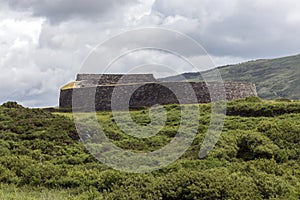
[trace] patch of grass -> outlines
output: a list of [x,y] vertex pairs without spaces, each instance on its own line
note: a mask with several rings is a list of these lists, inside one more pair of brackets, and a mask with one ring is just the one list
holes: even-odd
[[70,194],[67,190],[53,190],[55,189],[50,190],[45,188],[41,188],[23,187],[22,188],[12,185],[6,185],[2,184],[1,186],[0,184],[0,199],[7,200],[80,200],[80,198]]
[[76,82],[71,82],[67,84],[62,87],[61,90],[65,90],[75,88],[76,86]]

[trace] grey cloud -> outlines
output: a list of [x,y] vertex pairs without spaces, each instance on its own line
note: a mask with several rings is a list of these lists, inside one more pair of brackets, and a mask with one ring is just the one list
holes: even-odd
[[124,6],[129,6],[133,3],[137,3],[137,0],[23,0],[12,0],[8,1],[2,0],[2,3],[7,2],[11,8],[20,11],[27,11],[32,12],[33,16],[43,17],[47,18],[51,23],[58,23],[72,18],[93,19],[98,19],[107,15],[112,18],[116,12],[120,12]]
[[[300,41],[298,37],[300,33],[300,13],[298,12],[300,8],[300,2],[295,0],[277,1],[271,1],[247,0],[243,1],[229,0],[220,1],[214,0],[208,1],[206,0],[190,1],[182,6],[183,1],[177,0],[172,3],[166,0],[157,0],[153,6],[152,14],[158,13],[162,20],[162,25],[182,31],[193,37],[205,47],[209,52],[215,56],[231,56],[247,58],[255,58],[286,55],[287,54],[294,54],[300,52]],[[185,28],[187,23],[195,26],[191,29]],[[180,16],[186,20],[174,20],[177,16]],[[197,25],[193,24],[197,21]]]
[[[86,0],[0,0],[0,26],[4,16],[13,20],[4,23],[14,23],[14,20],[19,21],[39,20],[33,16],[46,18],[39,33],[38,44],[23,34],[21,29],[15,28],[4,37],[0,38],[0,56],[5,59],[0,59],[0,67],[2,71],[0,77],[2,81],[0,87],[1,92],[0,101],[17,100],[31,106],[57,105],[59,87],[74,79],[75,74],[79,71],[82,62],[92,48],[114,35],[124,31],[144,27],[151,27],[155,26],[173,29],[187,34],[203,45],[218,63],[226,64],[254,58],[273,57],[289,54],[299,53],[300,43],[299,37],[300,33],[300,0],[263,0],[191,0],[187,1],[179,0],[156,0],[152,7],[152,12],[148,12],[150,2],[145,6],[138,0]],[[114,64],[113,72],[127,72],[127,67],[134,66],[139,64],[156,62],[175,67],[179,74],[190,69],[176,60],[158,52],[151,55],[141,52],[137,56],[132,55]],[[184,49],[188,56],[193,57],[197,56],[194,50],[183,41],[157,34],[154,43],[167,45],[171,47]],[[140,42],[146,45],[151,44],[146,33],[134,37],[140,37]],[[126,47],[127,43],[124,39],[124,43],[120,43],[109,46],[108,51],[114,52],[114,48]],[[17,38],[29,44],[11,48]],[[5,27],[1,27],[0,33],[5,31]],[[5,4],[9,4],[10,9],[6,9]]]

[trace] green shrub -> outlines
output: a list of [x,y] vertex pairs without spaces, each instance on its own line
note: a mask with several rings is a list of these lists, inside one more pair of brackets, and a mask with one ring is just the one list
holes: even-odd
[[[298,123],[300,119],[300,102],[267,102],[254,97],[228,102],[228,112],[230,116],[226,116],[224,127],[216,145],[206,158],[199,159],[198,155],[205,137],[213,132],[207,133],[210,122],[210,104],[199,105],[200,111],[199,127],[194,127],[189,121],[183,124],[184,134],[189,134],[193,128],[197,129],[197,133],[193,142],[186,152],[174,163],[157,171],[143,174],[130,174],[114,170],[96,160],[86,149],[79,139],[76,129],[72,120],[72,113],[60,113],[52,114],[44,110],[24,108],[14,103],[9,103],[0,107],[0,182],[6,184],[14,184],[21,188],[26,187],[35,192],[35,188],[44,188],[63,190],[69,194],[69,199],[300,199],[300,167],[299,163],[300,147],[300,127]],[[141,153],[150,152],[161,148],[170,142],[177,132],[180,121],[180,109],[187,110],[191,109],[195,110],[197,105],[166,105],[167,115],[167,121],[164,127],[154,136],[142,139],[127,135],[121,130],[113,119],[110,112],[100,112],[96,114],[105,133],[114,144],[122,148]],[[137,123],[143,126],[149,123],[149,109],[131,111],[131,116]],[[123,117],[123,113],[118,113],[126,126],[127,117]],[[137,165],[145,164],[142,159]],[[95,127],[88,127],[91,133]],[[110,152],[111,159],[116,155]],[[89,123],[92,118],[86,119]]]
[[260,134],[261,133],[253,132],[249,133],[245,132],[245,133],[240,136],[242,137],[240,137],[237,145],[239,149],[238,148],[237,156],[238,158],[242,158],[244,160],[252,160],[258,158],[266,158],[270,159],[274,157],[276,152],[279,150],[279,147],[275,144],[267,137]]
[[276,99],[275,102],[291,102],[293,101],[287,98],[279,98],[281,99]]

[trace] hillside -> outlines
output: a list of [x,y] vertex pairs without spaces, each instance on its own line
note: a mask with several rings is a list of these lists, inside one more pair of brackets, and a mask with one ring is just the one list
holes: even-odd
[[[299,185],[300,181],[300,128],[299,124],[300,116],[300,102],[280,102],[262,101],[253,97],[242,100],[238,100],[228,103],[227,116],[221,137],[213,151],[204,159],[199,159],[198,154],[209,123],[210,113],[210,104],[199,105],[201,118],[197,134],[191,146],[179,160],[167,167],[151,173],[137,174],[125,173],[111,169],[97,161],[86,151],[82,143],[78,140],[71,113],[62,113],[57,110],[53,114],[40,109],[29,109],[12,102],[0,106],[0,199],[65,199],[193,199],[300,199]],[[97,112],[97,117],[105,130],[106,135],[117,145],[124,149],[142,152],[152,151],[166,145],[176,133],[180,115],[180,105],[166,105],[167,121],[165,127],[156,135],[149,138],[139,139],[125,134],[119,129],[110,112]],[[131,111],[132,117],[136,123],[143,125],[150,123],[147,110]],[[184,109],[194,109],[194,105],[185,105]]]
[[[286,57],[273,59],[265,59],[247,62],[239,64],[219,67],[217,68],[220,72],[224,81],[244,81],[256,83],[258,94],[261,98],[268,99],[288,98],[291,99],[300,99],[300,55]],[[187,79],[190,80],[201,80],[199,73],[186,73],[182,75]],[[168,81],[181,81],[180,76],[173,76],[161,80]],[[212,70],[203,72],[204,75],[214,70]]]

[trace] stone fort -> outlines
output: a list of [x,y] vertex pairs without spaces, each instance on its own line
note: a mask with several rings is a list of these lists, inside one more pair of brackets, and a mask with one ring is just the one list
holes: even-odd
[[[253,96],[257,96],[256,88],[254,84],[246,82],[226,82],[222,83],[218,82],[163,82],[158,80],[151,74],[78,74],[76,80],[62,87],[60,92],[59,107],[62,108],[70,108],[75,107],[81,110],[92,110],[103,111],[112,109],[112,97],[117,89],[117,100],[122,103],[127,101],[129,108],[133,108],[149,107],[158,104],[162,105],[183,103],[187,104],[198,103],[207,103],[219,100],[218,95],[222,99],[231,100]],[[174,90],[179,91],[184,98],[178,99],[178,95],[174,93]],[[74,95],[77,99],[75,104],[73,100]],[[130,99],[125,98],[129,95]],[[191,87],[193,91],[191,96]],[[93,101],[93,105],[89,103]],[[120,105],[120,111],[122,108]]]

